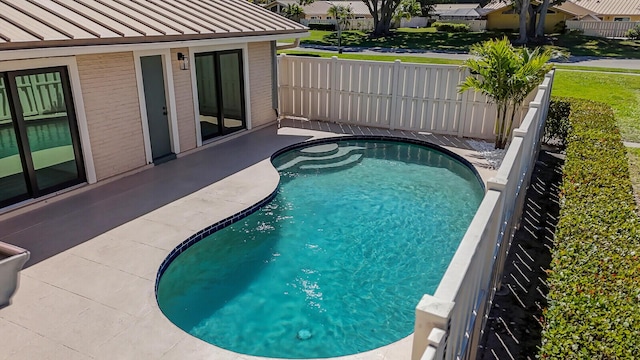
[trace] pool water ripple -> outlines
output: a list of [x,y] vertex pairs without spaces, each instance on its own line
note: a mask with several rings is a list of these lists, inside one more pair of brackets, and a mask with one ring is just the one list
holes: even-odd
[[[281,171],[281,184],[273,200],[255,213],[211,235],[187,249],[170,264],[160,279],[157,294],[160,308],[173,323],[193,335],[223,348],[250,355],[286,358],[317,358],[355,354],[395,342],[413,332],[414,309],[422,294],[434,292],[482,199],[483,189],[475,173],[465,165],[435,149],[407,143],[344,140],[335,142],[341,147],[353,147],[360,156],[337,155],[332,169],[332,159],[295,160],[306,154],[297,149],[287,152],[273,159],[275,167],[296,163]],[[321,162],[319,169],[309,166]]]

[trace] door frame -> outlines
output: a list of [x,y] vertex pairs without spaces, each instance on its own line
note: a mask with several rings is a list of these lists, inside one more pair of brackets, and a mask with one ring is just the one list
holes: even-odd
[[[245,122],[246,130],[252,129],[251,114],[251,109],[249,69],[248,47],[248,43],[241,43],[239,44],[231,44],[212,46],[189,47],[189,58],[191,62],[190,70],[194,111],[194,124],[196,131],[196,137],[197,147],[203,146],[200,124],[200,116],[198,96],[196,71],[195,66],[195,54],[200,53],[205,53],[232,50],[241,50],[242,54],[242,75],[244,84],[243,89]],[[224,136],[205,141],[208,143],[224,137]]]
[[[87,178],[84,163],[82,151],[80,131],[72,97],[68,71],[65,66],[58,66],[54,67],[40,68],[18,70],[5,73],[5,80],[8,80],[5,85],[9,93],[9,98],[12,102],[12,115],[16,132],[17,142],[20,149],[20,155],[23,167],[23,172],[27,175],[25,179],[26,181],[28,190],[32,198],[38,198],[48,194],[86,182]],[[36,171],[34,167],[33,152],[30,147],[26,120],[24,119],[23,106],[19,98],[16,79],[19,76],[26,76],[36,74],[41,74],[44,72],[59,72],[66,112],[67,122],[69,129],[78,176],[78,180],[71,180],[46,188],[38,187]]]
[[69,85],[70,97],[69,101],[72,103],[78,129],[80,144],[86,179],[87,183],[92,184],[97,183],[97,177],[90,139],[80,78],[76,58],[75,56],[62,57],[40,58],[22,60],[0,61],[0,72],[5,72],[57,67],[67,67],[67,72]]
[[153,164],[153,158],[151,148],[151,143],[146,105],[146,100],[144,91],[142,74],[141,57],[160,55],[162,59],[165,96],[167,100],[167,114],[172,153],[176,154],[180,153],[180,149],[176,106],[175,91],[173,77],[172,62],[170,49],[159,49],[161,50],[134,51],[134,63],[138,94],[143,134],[145,152],[145,156],[147,164]]

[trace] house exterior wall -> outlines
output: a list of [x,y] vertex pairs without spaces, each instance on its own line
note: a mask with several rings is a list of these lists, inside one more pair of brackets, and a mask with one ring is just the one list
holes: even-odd
[[519,15],[515,14],[503,14],[502,11],[507,11],[506,7],[505,9],[491,13],[486,16],[487,20],[487,29],[491,30],[504,29],[519,29]]
[[627,18],[631,19],[628,21],[636,22],[640,21],[640,15],[603,15],[605,16],[601,16],[604,22],[605,21],[614,21],[616,17],[617,18]]
[[128,52],[82,55],[76,57],[82,90],[88,129],[96,172],[98,181],[126,172],[145,165],[145,154],[142,125],[138,97],[133,52]]
[[250,105],[252,127],[259,126],[270,122],[276,120],[276,113],[272,106],[272,61],[271,46],[269,42],[261,42],[257,43],[249,43],[248,46],[249,73],[244,75],[249,77],[249,82],[250,86],[249,93],[251,102]]
[[[486,16],[487,20],[487,29],[491,30],[506,29],[511,29],[515,30],[519,29],[519,14],[503,14],[512,7],[508,7],[491,13]],[[561,11],[557,11],[553,14],[547,14],[545,20],[545,32],[548,33],[554,32],[555,28],[561,21],[565,21],[573,17]]]
[[[179,62],[177,59],[177,53],[189,54],[188,48],[175,48],[171,50],[171,62],[175,95],[180,151],[182,152],[190,150],[196,147],[196,134],[195,123],[194,102],[192,90],[191,73],[190,71],[181,70]],[[192,65],[194,64],[191,58]]]

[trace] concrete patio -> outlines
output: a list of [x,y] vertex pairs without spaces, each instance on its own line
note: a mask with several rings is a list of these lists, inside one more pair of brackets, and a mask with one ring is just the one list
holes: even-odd
[[[94,186],[86,186],[47,202],[35,204],[0,216],[0,240],[29,249],[32,255],[26,269],[21,272],[21,284],[11,306],[0,310],[0,336],[3,340],[2,359],[258,359],[221,349],[195,338],[173,325],[161,312],[155,300],[154,285],[158,267],[172,249],[195,232],[254,204],[272,192],[280,179],[269,159],[271,154],[282,147],[315,138],[349,135],[390,135],[425,140],[445,147],[471,161],[485,181],[495,173],[486,160],[462,138],[299,120],[284,120],[279,128],[275,124],[219,141],[170,162]],[[410,336],[393,344],[343,359],[409,359],[412,341]]]

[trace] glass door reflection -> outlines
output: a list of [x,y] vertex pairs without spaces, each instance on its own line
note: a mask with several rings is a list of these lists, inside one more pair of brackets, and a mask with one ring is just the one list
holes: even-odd
[[13,78],[18,96],[19,108],[19,115],[23,121],[26,141],[25,149],[31,156],[32,164],[34,192],[36,196],[67,186],[71,183],[78,182],[82,177],[80,173],[78,144],[73,143],[77,137],[73,115],[73,111],[69,111],[70,104],[67,86],[60,71],[27,73],[23,75],[17,74]]
[[4,76],[0,73],[0,207],[23,200],[28,198],[29,191],[24,171],[20,150],[19,138],[16,134],[16,123],[11,111],[9,93]]
[[231,50],[196,54],[195,59],[196,81],[199,105],[201,137],[203,141],[218,136],[229,134],[246,128],[243,69],[241,50]]

